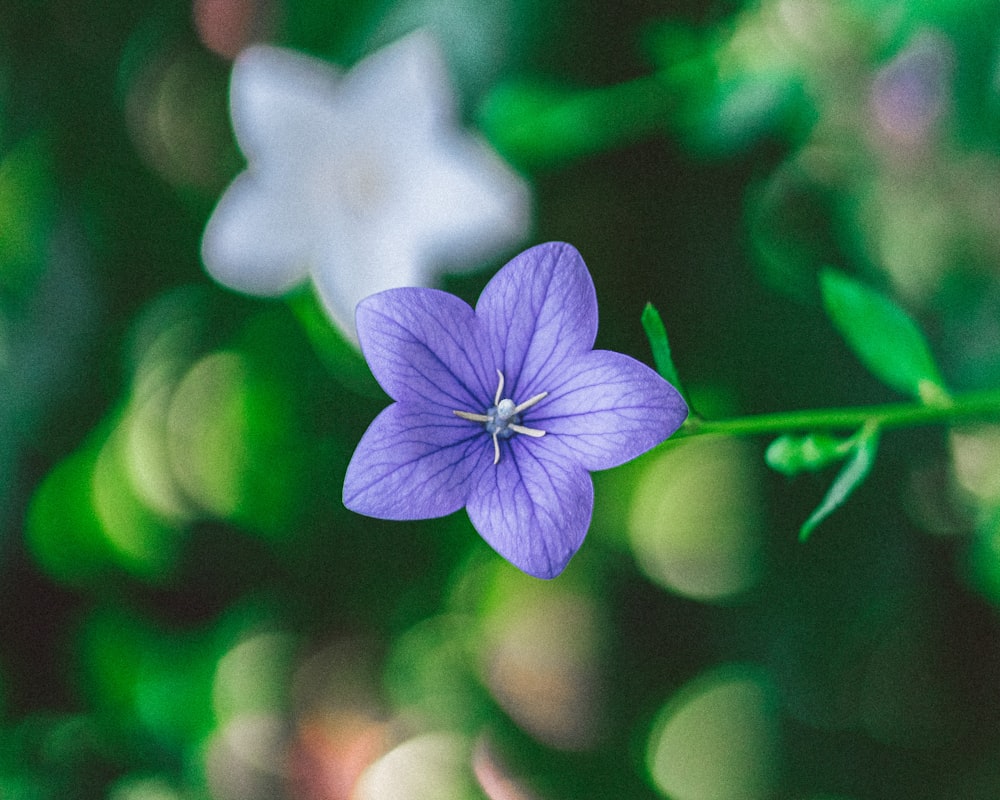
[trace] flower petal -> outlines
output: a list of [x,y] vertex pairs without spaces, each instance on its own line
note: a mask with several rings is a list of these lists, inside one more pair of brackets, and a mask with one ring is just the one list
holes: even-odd
[[468,500],[467,509],[473,525],[495,551],[524,572],[539,578],[552,578],[559,574],[582,544],[591,520],[594,496],[592,480],[584,469],[561,456],[535,446],[545,439],[523,441],[515,436],[503,450],[499,465],[488,464],[473,486]]
[[492,362],[481,325],[470,306],[455,296],[438,290],[422,288],[401,288],[384,291],[366,298],[357,305],[356,320],[361,349],[376,379],[394,400],[429,404],[447,415],[456,410],[482,413],[492,399],[497,381],[496,375],[489,372]]
[[573,460],[588,470],[608,469],[626,462],[662,442],[680,427],[689,412],[678,391],[647,366],[624,354],[598,350],[564,363],[554,377],[549,396],[524,414],[523,424],[546,431],[547,435],[536,442],[543,448]]
[[378,124],[379,135],[407,139],[428,139],[443,125],[454,126],[456,114],[454,93],[441,50],[434,36],[428,31],[419,29],[369,54],[347,74],[341,88],[342,94],[339,100],[347,114],[358,114],[359,121]]
[[223,195],[208,221],[202,242],[202,258],[208,271],[215,280],[235,290],[256,295],[279,295],[305,279],[308,274],[308,232],[295,208],[281,202],[281,197],[259,181],[253,173],[245,172],[236,179]]
[[382,226],[369,224],[359,220],[354,231],[333,242],[332,235],[339,226],[331,224],[329,233],[319,248],[312,272],[313,281],[324,307],[331,318],[350,339],[357,341],[355,326],[356,308],[361,299],[385,290],[402,287],[423,286],[431,281],[430,272],[414,256],[412,244],[405,235],[387,237]]
[[267,45],[254,45],[244,50],[234,62],[230,85],[230,107],[234,130],[241,149],[250,161],[263,157],[285,161],[285,168],[304,161],[302,147],[309,144],[308,131],[313,141],[323,139],[316,132],[328,131],[336,118],[337,94],[341,78],[333,65],[291,50]]
[[455,512],[464,505],[476,475],[492,464],[492,448],[481,428],[426,404],[394,403],[379,414],[362,437],[348,467],[343,487],[343,501],[346,507],[356,512],[381,519],[406,520],[440,517]]
[[547,243],[530,248],[513,259],[495,275],[482,292],[476,310],[487,329],[493,348],[495,358],[510,381],[510,396],[517,399],[552,389],[551,375],[566,359],[582,355],[592,348],[596,337],[598,320],[596,293],[590,276],[578,251],[566,243]]
[[409,180],[410,203],[419,203],[420,215],[409,214],[415,238],[422,244],[422,256],[429,264],[446,265],[457,271],[465,271],[477,265],[479,261],[521,241],[531,226],[531,199],[529,185],[492,151],[486,143],[471,135],[442,129],[433,140],[414,147],[406,176]]

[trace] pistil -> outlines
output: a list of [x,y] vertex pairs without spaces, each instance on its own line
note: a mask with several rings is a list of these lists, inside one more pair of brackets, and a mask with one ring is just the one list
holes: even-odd
[[503,398],[504,378],[502,371],[497,370],[499,381],[493,404],[484,414],[456,410],[452,412],[460,418],[483,424],[487,432],[491,434],[494,447],[494,465],[498,464],[500,456],[499,437],[510,438],[516,433],[538,438],[545,435],[545,431],[520,425],[520,414],[546,397],[549,392],[542,392],[519,404],[515,404],[511,398]]

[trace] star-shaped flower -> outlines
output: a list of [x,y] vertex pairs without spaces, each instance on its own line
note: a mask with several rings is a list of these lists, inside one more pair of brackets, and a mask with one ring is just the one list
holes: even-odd
[[343,76],[325,62],[273,46],[255,45],[242,53],[233,66],[230,100],[234,131],[249,165],[224,194],[207,224],[201,254],[210,274],[222,284],[249,294],[278,296],[312,276],[327,312],[349,337],[354,337],[354,307],[361,298],[390,287],[429,284],[437,271],[449,265],[474,263],[522,240],[530,221],[528,186],[480,140],[457,127],[451,89],[437,44],[428,33],[417,31],[373,54]]
[[599,324],[595,288],[580,254],[569,244],[549,243],[530,248],[503,267],[483,290],[475,309],[453,295],[433,289],[405,288],[386,291],[363,300],[356,309],[360,346],[377,380],[395,402],[375,419],[359,443],[346,473],[343,496],[346,507],[373,517],[398,520],[440,517],[465,507],[475,528],[498,553],[528,574],[548,579],[560,573],[580,546],[589,527],[594,497],[590,471],[615,467],[643,453],[672,434],[686,418],[687,408],[679,393],[651,369],[624,354],[592,349]]

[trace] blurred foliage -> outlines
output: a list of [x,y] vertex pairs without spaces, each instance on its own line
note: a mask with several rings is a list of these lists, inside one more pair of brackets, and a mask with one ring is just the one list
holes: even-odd
[[[1000,6],[986,0],[720,0],[710,3],[418,0],[112,0],[3,0],[0,44],[0,797],[22,799],[200,800],[368,797],[573,800],[612,798],[994,798],[1000,795],[1000,428],[992,425],[778,439],[767,459],[797,482],[763,470],[765,441],[718,437],[672,442],[626,466],[597,476],[595,519],[584,548],[556,582],[529,580],[490,552],[463,516],[401,524],[355,517],[339,501],[352,447],[386,400],[357,353],[328,324],[308,291],[271,301],[237,297],[210,282],[198,261],[201,232],[219,194],[240,168],[225,98],[231,58],[249,41],[272,40],[347,65],[414,26],[429,25],[442,41],[464,114],[533,183],[536,241],[571,240],[591,267],[601,306],[600,345],[676,368],[694,405],[705,417],[894,400],[896,393],[1000,387]],[[501,261],[448,280],[445,287],[472,301]],[[806,545],[795,540],[803,519],[854,494]],[[653,353],[640,322],[648,301],[663,314]]]

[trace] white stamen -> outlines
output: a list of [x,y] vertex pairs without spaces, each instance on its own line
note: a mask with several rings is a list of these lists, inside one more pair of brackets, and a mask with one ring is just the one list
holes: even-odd
[[460,418],[476,422],[485,423],[490,422],[491,418],[487,415],[455,410],[453,413]]
[[516,406],[513,413],[516,414],[520,413],[524,410],[534,405],[543,399],[548,395],[548,392],[542,392],[532,397],[520,404]]
[[516,424],[512,424],[508,426],[517,433],[523,434],[535,438],[539,438],[545,435],[545,431],[533,428],[530,428]]

